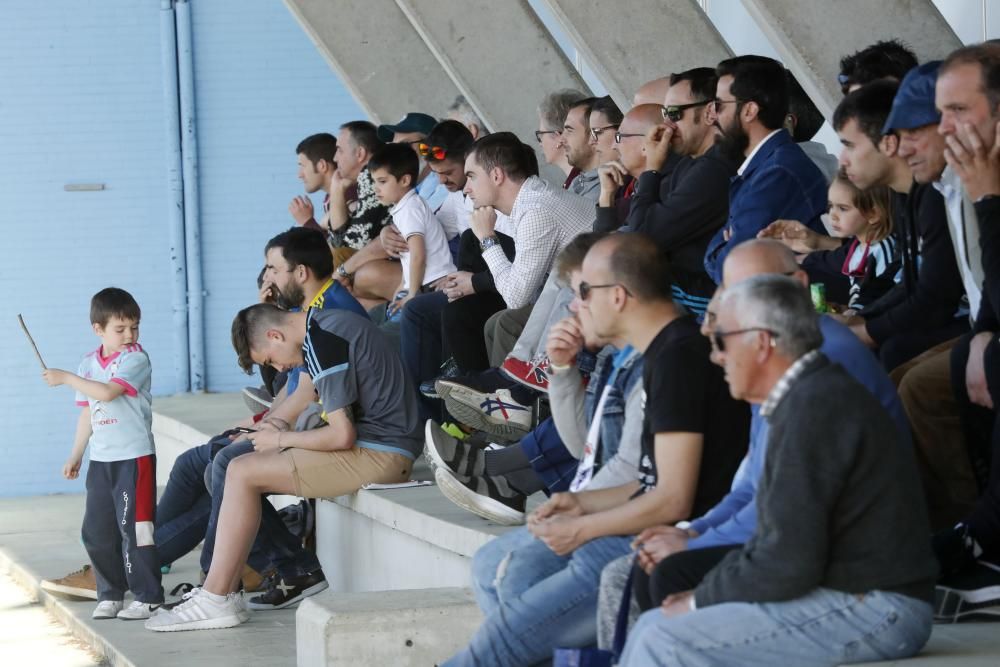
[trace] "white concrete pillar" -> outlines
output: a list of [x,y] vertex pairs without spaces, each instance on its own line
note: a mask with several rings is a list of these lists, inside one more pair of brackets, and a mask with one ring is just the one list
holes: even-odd
[[622,3],[587,3],[576,0],[543,0],[622,110],[630,108],[634,92],[642,83],[677,72],[700,66],[714,67],[718,62],[733,54],[720,34],[695,0],[632,0]]
[[[557,89],[571,87],[587,92],[587,85],[525,0],[467,0],[459,5],[450,0],[396,0],[445,70],[490,130],[513,130],[526,144],[535,145],[533,133],[538,127],[536,107],[545,95]],[[561,183],[562,175],[543,168],[543,176]]]
[[962,44],[931,0],[742,0],[745,7],[787,66],[795,75],[806,92],[828,119],[842,97],[837,79],[840,58],[883,39],[898,38],[914,50],[921,62],[942,58]]
[[[393,0],[366,0],[362,2],[332,2],[328,0],[285,0],[286,5],[374,123],[396,122],[410,111],[418,111],[441,117],[460,92],[406,17]],[[304,100],[308,100],[309,91],[304,91]]]

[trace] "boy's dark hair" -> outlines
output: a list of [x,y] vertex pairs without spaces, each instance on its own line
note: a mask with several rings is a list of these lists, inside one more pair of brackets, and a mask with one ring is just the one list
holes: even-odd
[[614,243],[609,260],[609,268],[614,281],[623,285],[635,297],[641,301],[652,302],[672,302],[672,277],[666,256],[659,246],[646,233],[637,232],[633,233],[609,235],[609,241]]
[[719,79],[726,75],[734,78],[729,91],[735,99],[743,103],[752,101],[759,107],[758,118],[765,128],[772,130],[783,127],[785,117],[788,111],[788,89],[784,66],[777,61],[766,57],[754,55],[745,55],[724,60],[717,65],[716,72]]
[[324,160],[334,167],[335,165],[334,156],[336,151],[337,143],[335,137],[328,133],[318,133],[307,137],[298,144],[296,148],[296,155],[303,154],[315,166],[320,160]]
[[857,52],[843,57],[840,62],[840,73],[838,77],[842,92],[846,95],[851,87],[855,85],[864,86],[877,80],[889,78],[900,82],[908,71],[919,64],[917,57],[904,43],[897,39],[881,40]]
[[965,64],[976,64],[980,66],[982,92],[987,97],[991,110],[995,114],[1000,103],[1000,45],[993,41],[960,48],[949,54],[940,67],[937,74],[939,78],[950,69]]
[[378,169],[385,169],[397,180],[406,175],[410,175],[410,188],[416,188],[419,172],[419,160],[413,149],[407,144],[389,143],[380,148],[373,154],[368,163],[369,172],[373,173]]
[[567,110],[567,116],[569,111],[580,107],[584,107],[583,120],[589,129],[589,116],[599,98],[591,96],[593,97],[587,97],[572,104]]
[[231,334],[232,343],[238,357],[239,366],[249,375],[253,372],[254,361],[251,356],[251,348],[263,335],[266,330],[279,324],[287,313],[272,304],[260,303],[243,309],[237,313],[232,323]]
[[295,226],[275,236],[268,241],[264,251],[265,255],[273,248],[279,248],[282,255],[292,268],[301,265],[306,266],[318,280],[324,281],[333,274],[333,259],[324,234],[317,229]]
[[718,78],[715,68],[707,67],[697,67],[677,73],[670,74],[669,85],[673,86],[683,81],[688,81],[694,101],[715,100]]
[[137,303],[130,293],[120,288],[110,287],[97,292],[91,299],[90,312],[90,319],[92,324],[97,324],[103,328],[113,316],[124,320],[137,321],[141,320],[141,312]]
[[533,149],[519,140],[517,136],[511,132],[498,132],[480,138],[471,146],[466,156],[475,154],[475,159],[484,171],[488,172],[497,167],[503,170],[509,179],[520,181],[539,174],[537,157]]
[[606,232],[587,232],[578,235],[560,252],[556,259],[557,276],[564,283],[568,284],[570,272],[580,269],[587,253],[596,243],[608,235]]
[[471,131],[462,123],[455,120],[444,120],[435,125],[425,139],[425,143],[432,147],[436,146],[445,149],[445,160],[437,160],[431,152],[424,158],[429,162],[439,162],[448,160],[463,163],[466,153],[475,141]]
[[820,129],[825,120],[822,114],[806,93],[790,70],[786,70],[789,93],[789,113],[795,116],[795,128],[792,134],[794,142],[799,143],[811,140]]
[[347,122],[340,126],[340,130],[347,130],[355,144],[363,148],[371,155],[385,144],[378,138],[376,126],[370,122],[361,120]]
[[893,100],[898,88],[898,83],[889,79],[884,79],[869,83],[844,97],[834,112],[832,125],[835,131],[840,131],[849,120],[854,119],[862,132],[877,146],[881,140],[883,127],[891,111]]
[[610,124],[619,124],[622,122],[624,115],[609,94],[608,96],[597,98],[591,106],[590,113],[599,112],[603,114],[608,119]]

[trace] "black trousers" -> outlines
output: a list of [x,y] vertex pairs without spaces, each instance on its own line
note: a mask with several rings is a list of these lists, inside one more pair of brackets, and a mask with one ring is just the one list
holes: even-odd
[[[442,313],[442,329],[445,358],[452,356],[463,375],[490,369],[490,362],[485,343],[484,327],[489,317],[508,306],[496,290],[484,290],[447,304]],[[489,267],[482,258],[479,242],[470,229],[463,233],[460,240],[457,265],[460,269],[474,273],[489,272]],[[497,233],[500,245],[508,259],[514,261],[514,238]]]
[[681,551],[665,558],[656,565],[651,575],[646,575],[644,571],[636,565],[634,575],[633,586],[634,596],[642,611],[659,606],[667,596],[692,590],[697,587],[705,576],[731,551],[741,549],[743,545],[728,545],[724,546]]
[[[968,450],[974,473],[980,488],[980,497],[965,521],[972,535],[991,558],[1000,558],[1000,420],[1000,412],[996,409],[991,410],[971,403],[966,388],[966,366],[969,355],[969,344],[974,334],[970,333],[961,338],[951,351],[951,373],[952,387],[959,406]],[[1000,346],[995,336],[985,350],[984,365],[987,385],[995,406],[1000,405]]]
[[878,351],[879,358],[887,373],[890,373],[897,367],[939,344],[967,333],[969,329],[967,318],[961,317],[939,329],[910,331],[897,333],[883,342]]

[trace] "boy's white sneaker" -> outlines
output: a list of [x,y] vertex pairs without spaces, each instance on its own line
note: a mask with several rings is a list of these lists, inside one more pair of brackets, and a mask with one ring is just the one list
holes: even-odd
[[114,619],[121,612],[124,606],[124,601],[103,600],[99,602],[92,614],[93,619],[97,620]]
[[243,622],[241,606],[233,594],[223,596],[210,593],[201,588],[192,591],[189,597],[180,604],[169,610],[162,610],[146,620],[145,625],[146,629],[162,632],[229,628],[237,626]]
[[150,618],[159,607],[157,604],[144,603],[139,601],[133,601],[130,605],[117,613],[117,618],[124,620],[144,620]]

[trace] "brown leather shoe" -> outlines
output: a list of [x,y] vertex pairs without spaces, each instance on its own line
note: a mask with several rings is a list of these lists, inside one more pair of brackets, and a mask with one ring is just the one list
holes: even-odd
[[40,585],[43,590],[59,595],[72,598],[97,600],[96,579],[92,566],[87,564],[80,569],[61,578],[53,580],[42,580]]

